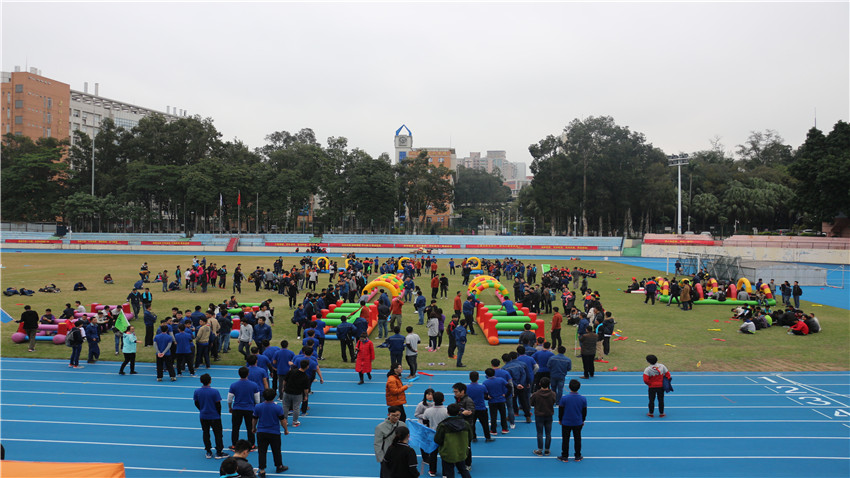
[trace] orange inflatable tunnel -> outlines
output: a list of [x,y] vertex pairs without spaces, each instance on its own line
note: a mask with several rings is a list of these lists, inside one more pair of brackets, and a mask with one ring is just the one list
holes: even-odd
[[3,460],[2,465],[2,477],[7,478],[52,478],[56,477],[71,478],[125,478],[125,472],[123,463],[69,463],[47,462],[31,462]]

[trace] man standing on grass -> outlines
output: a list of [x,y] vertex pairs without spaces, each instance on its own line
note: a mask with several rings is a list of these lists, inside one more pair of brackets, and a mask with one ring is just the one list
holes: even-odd
[[412,378],[416,376],[418,368],[417,360],[418,356],[418,345],[421,341],[420,337],[412,331],[414,330],[412,326],[408,326],[406,330],[408,334],[405,338],[404,347],[405,345],[405,357],[409,367],[409,374],[408,378]]
[[23,323],[23,328],[29,339],[29,343],[28,352],[35,352],[36,337],[38,329],[39,317],[37,312],[31,309],[31,305],[26,305],[18,323]]
[[[221,417],[221,396],[218,390],[211,387],[211,376],[205,372],[200,378],[202,387],[195,390],[193,395],[194,403],[200,414],[200,420],[203,433],[203,439],[206,452],[206,458],[210,458],[223,459],[229,456],[223,452],[223,441]],[[212,429],[214,434],[216,445],[216,454],[213,456],[210,435],[210,429]]]

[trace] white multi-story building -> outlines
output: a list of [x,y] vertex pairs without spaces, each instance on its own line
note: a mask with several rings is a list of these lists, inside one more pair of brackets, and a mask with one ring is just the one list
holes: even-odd
[[92,138],[99,132],[103,119],[110,118],[118,126],[129,130],[137,125],[142,118],[155,114],[165,117],[168,122],[187,116],[186,111],[167,106],[165,112],[143,107],[120,101],[106,98],[99,95],[99,84],[95,83],[94,94],[88,93],[88,83],[84,83],[84,91],[70,90],[70,112],[69,124],[71,133],[70,137],[73,145],[74,139],[73,131],[83,131]]

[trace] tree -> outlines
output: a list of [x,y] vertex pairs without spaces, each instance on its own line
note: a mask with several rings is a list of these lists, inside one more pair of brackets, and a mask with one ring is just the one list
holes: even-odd
[[487,213],[493,213],[503,210],[511,197],[510,188],[504,185],[504,181],[498,169],[491,174],[482,169],[467,168],[460,165],[457,172],[457,180],[454,190],[454,202],[457,214],[461,215],[463,219],[458,224],[465,228],[474,228]]
[[795,204],[801,211],[812,215],[816,221],[830,221],[841,213],[850,214],[850,150],[850,124],[839,120],[827,136],[815,128],[809,130],[806,140],[796,153],[794,161],[788,171],[797,179]]
[[764,132],[752,131],[750,135],[745,143],[737,146],[737,153],[746,169],[751,170],[761,166],[768,166],[772,167],[789,164],[792,160],[791,147],[784,144],[784,139],[774,130],[767,129]]
[[452,173],[447,167],[429,164],[428,152],[423,150],[414,158],[407,159],[397,164],[395,168],[399,190],[398,198],[401,203],[398,210],[400,214],[406,211],[408,220],[415,225],[414,230],[420,229],[428,211],[442,213],[446,211],[453,198]]
[[55,219],[53,212],[56,203],[66,192],[65,182],[67,173],[67,164],[62,159],[68,143],[52,138],[40,138],[34,142],[27,137],[8,134],[3,137],[0,171],[2,178],[2,203],[4,219],[18,221],[38,221]]

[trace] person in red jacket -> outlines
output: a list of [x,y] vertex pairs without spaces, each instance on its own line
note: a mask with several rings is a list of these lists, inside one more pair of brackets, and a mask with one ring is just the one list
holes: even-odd
[[804,320],[804,316],[797,314],[797,323],[790,327],[788,334],[799,335],[808,335],[809,329],[807,325]]
[[362,333],[356,345],[356,350],[357,354],[356,359],[355,368],[359,375],[360,380],[358,384],[364,384],[364,372],[371,381],[372,362],[374,361],[375,357],[374,345],[369,339],[366,333]]
[[661,417],[665,417],[664,408],[664,392],[663,379],[667,377],[668,381],[671,377],[670,373],[666,366],[658,362],[657,356],[651,354],[646,356],[646,360],[649,365],[644,371],[643,380],[648,387],[649,400],[648,404],[649,410],[648,417],[654,417],[655,399],[657,396],[658,408]]

